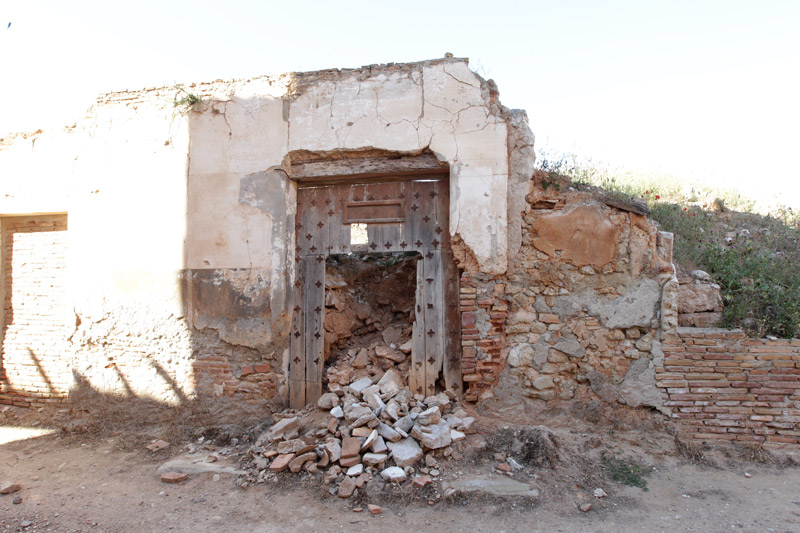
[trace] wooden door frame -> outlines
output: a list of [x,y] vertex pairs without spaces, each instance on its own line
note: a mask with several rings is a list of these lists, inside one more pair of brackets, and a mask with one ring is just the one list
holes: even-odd
[[[402,222],[385,218],[368,225],[371,252],[417,251],[422,256],[418,264],[412,363],[409,373],[409,386],[415,394],[429,395],[435,393],[437,380],[442,377],[446,388],[462,395],[458,273],[449,240],[449,175],[440,171],[396,176],[335,176],[324,179],[299,180],[297,197],[295,282],[292,299],[293,316],[290,336],[289,387],[290,407],[299,409],[317,400],[322,393],[324,332],[325,261],[329,255],[354,251],[349,240],[349,222],[345,224],[344,213],[347,209],[370,204],[397,204],[387,194],[378,199],[382,192],[399,190],[405,215]],[[343,193],[348,195],[339,209],[336,201]],[[414,242],[405,242],[403,236],[416,235]],[[430,198],[426,199],[421,193],[423,189]],[[424,213],[426,204],[432,212]]]

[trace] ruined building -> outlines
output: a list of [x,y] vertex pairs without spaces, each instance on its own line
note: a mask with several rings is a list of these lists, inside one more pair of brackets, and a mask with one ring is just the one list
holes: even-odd
[[472,73],[465,59],[448,59],[261,77],[253,79],[111,93],[100,97],[86,118],[64,131],[8,136],[0,142],[3,307],[0,403],[36,407],[65,405],[88,410],[138,402],[130,416],[146,416],[164,406],[184,405],[222,419],[259,417],[269,410],[314,402],[329,381],[397,365],[413,392],[425,395],[447,389],[466,400],[497,409],[514,408],[533,417],[554,408],[581,408],[591,404],[654,408],[681,422],[683,430],[701,440],[764,441],[774,445],[798,445],[797,346],[777,341],[747,340],[738,332],[678,327],[677,282],[671,260],[672,241],[635,208],[569,189],[558,190],[534,175],[533,138],[524,112],[502,107],[495,84]]

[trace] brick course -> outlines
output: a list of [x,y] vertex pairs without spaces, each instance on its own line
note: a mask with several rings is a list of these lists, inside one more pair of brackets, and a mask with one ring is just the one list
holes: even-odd
[[662,390],[666,406],[670,408],[683,436],[703,443],[730,442],[761,443],[768,448],[800,448],[800,339],[749,339],[739,330],[728,330],[705,328],[678,328],[675,335],[663,335],[664,365],[656,369],[657,386]]
[[0,362],[0,403],[28,407],[41,407],[48,403],[60,403],[65,401],[72,379],[67,337],[74,328],[74,319],[67,301],[67,215],[46,215],[33,217],[7,217],[2,219],[2,291],[3,297],[2,330],[2,358]]

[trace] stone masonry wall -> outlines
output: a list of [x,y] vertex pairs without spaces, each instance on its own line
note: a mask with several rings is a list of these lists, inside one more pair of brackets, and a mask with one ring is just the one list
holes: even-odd
[[683,436],[696,442],[710,444],[727,442],[760,444],[767,448],[800,448],[800,339],[749,339],[739,330],[703,328],[677,328],[676,332],[663,337],[664,354],[663,365],[657,369],[656,379],[665,399],[664,406],[670,408]]
[[67,296],[67,215],[47,215],[33,217],[7,217],[0,220],[2,224],[2,288],[3,302],[0,362],[0,404],[35,407],[64,402],[72,380],[67,334],[74,328],[74,316],[70,312]]
[[465,272],[461,280],[461,293],[463,365],[468,401],[488,401],[501,409],[516,404],[532,414],[567,404],[584,406],[591,402],[634,407],[649,406],[663,411],[661,395],[655,385],[655,371],[663,357],[660,340],[662,289],[672,276],[670,235],[661,233],[643,216],[622,208],[609,206],[589,192],[551,188],[535,182],[523,213],[520,248],[506,276],[486,277]]

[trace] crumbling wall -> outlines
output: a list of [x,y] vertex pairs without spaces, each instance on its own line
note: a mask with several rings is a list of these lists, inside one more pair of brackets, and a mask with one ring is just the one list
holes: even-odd
[[[468,397],[477,398],[498,409],[516,405],[531,415],[554,407],[600,401],[611,405],[648,406],[663,410],[662,398],[655,386],[655,372],[663,357],[660,339],[662,288],[672,276],[670,235],[660,234],[645,216],[609,205],[590,194],[572,190],[558,191],[539,177],[523,213],[521,247],[509,276],[483,284],[484,299],[477,298],[477,308],[483,303],[486,309],[475,318],[462,306],[464,324],[471,322],[484,340],[476,340],[476,372],[466,378],[470,387]],[[499,334],[489,350],[485,339],[490,333]],[[491,294],[485,289],[494,284]],[[483,369],[494,368],[490,375]],[[481,321],[487,331],[481,333]]]

